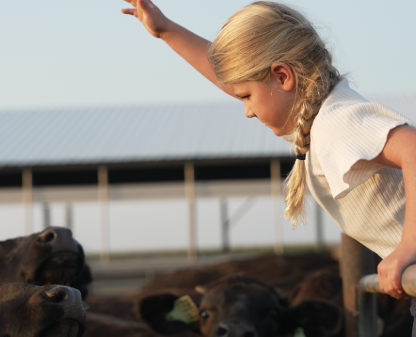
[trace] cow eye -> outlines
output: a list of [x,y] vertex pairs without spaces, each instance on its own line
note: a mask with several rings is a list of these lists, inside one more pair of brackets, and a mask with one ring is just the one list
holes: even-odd
[[209,317],[209,313],[205,311],[201,311],[200,315],[201,317],[201,318],[205,319]]
[[274,318],[278,318],[279,316],[279,312],[276,310],[271,310],[269,314]]

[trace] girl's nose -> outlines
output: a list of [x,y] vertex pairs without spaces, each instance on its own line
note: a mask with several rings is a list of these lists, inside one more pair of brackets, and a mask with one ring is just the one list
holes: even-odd
[[245,114],[247,118],[251,118],[256,117],[256,116],[254,112],[251,107],[246,105],[245,108]]

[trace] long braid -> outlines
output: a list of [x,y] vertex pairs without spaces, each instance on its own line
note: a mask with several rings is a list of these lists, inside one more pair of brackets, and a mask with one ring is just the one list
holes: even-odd
[[[298,114],[296,123],[294,144],[296,154],[301,155],[305,155],[309,152],[311,142],[310,133],[313,123],[319,111],[323,101],[340,79],[338,72],[331,65],[331,56],[323,46],[319,46],[323,49],[315,49],[318,54],[323,55],[326,62],[322,63],[324,72],[317,70],[313,79],[306,88],[298,105]],[[306,209],[304,195],[305,195],[306,175],[306,166],[304,160],[296,160],[292,170],[286,179],[286,193],[285,197],[286,201],[286,208],[284,213],[287,220],[291,220],[292,224],[292,228],[295,228],[300,217],[302,223],[306,223]],[[326,75],[324,78],[322,74]]]

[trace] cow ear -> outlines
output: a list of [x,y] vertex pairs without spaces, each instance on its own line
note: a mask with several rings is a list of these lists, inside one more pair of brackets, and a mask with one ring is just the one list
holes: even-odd
[[304,301],[295,307],[287,309],[283,312],[282,323],[284,326],[284,330],[292,332],[298,328],[302,328],[306,336],[311,337],[327,337],[337,335],[343,330],[344,326],[343,312],[341,308],[329,302],[320,300],[307,300],[309,301]]
[[188,330],[196,331],[199,327],[199,323],[194,323],[188,324],[179,320],[172,320],[168,319],[168,314],[170,314],[175,307],[175,303],[178,299],[178,297],[172,294],[159,294],[143,298],[139,304],[139,314],[142,319],[151,329],[160,334],[169,335],[179,333]]

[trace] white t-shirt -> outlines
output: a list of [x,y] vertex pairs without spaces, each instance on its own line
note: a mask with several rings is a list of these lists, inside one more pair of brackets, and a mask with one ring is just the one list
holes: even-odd
[[311,146],[306,158],[307,178],[308,187],[315,199],[325,210],[342,231],[363,244],[383,258],[389,255],[396,247],[401,239],[405,210],[405,197],[402,170],[382,166],[369,161],[377,156],[384,147],[389,131],[397,126],[405,124],[414,127],[414,123],[405,117],[382,105],[370,102],[348,87],[348,79],[343,79],[331,92],[323,104],[311,128]]

